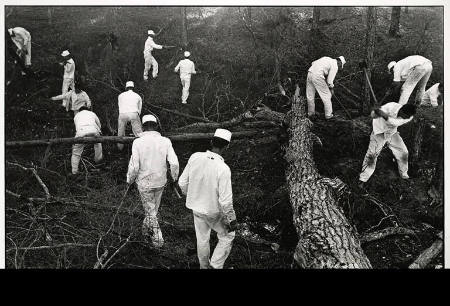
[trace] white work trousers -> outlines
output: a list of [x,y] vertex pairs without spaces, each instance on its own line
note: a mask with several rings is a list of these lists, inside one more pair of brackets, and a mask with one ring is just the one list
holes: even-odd
[[325,78],[321,75],[314,74],[308,71],[306,89],[306,94],[308,106],[308,116],[315,115],[315,92],[317,91],[323,102],[324,106],[325,118],[329,118],[333,117],[332,103],[331,100],[332,95]]
[[143,222],[142,231],[143,236],[150,236],[151,232],[151,239],[154,246],[159,247],[163,246],[164,242],[161,230],[158,221],[157,217],[163,191],[165,187],[157,188],[147,188],[144,186],[138,185],[138,188],[145,213],[145,217]]
[[422,65],[414,67],[403,85],[401,89],[401,95],[398,103],[403,105],[407,103],[412,92],[417,85],[418,87],[415,99],[415,104],[419,105],[425,92],[425,88],[428,81],[432,72],[432,63],[427,63]]
[[[194,218],[194,223],[197,241],[197,252],[201,269],[208,269],[210,266],[215,269],[222,269],[226,260],[230,253],[232,246],[232,242],[235,236],[235,232],[228,232],[228,231],[225,225],[225,217],[223,214],[219,214],[208,216],[197,212],[193,212]],[[210,239],[211,229],[217,232],[218,242],[211,258],[209,260],[210,252]]]
[[[129,113],[119,113],[118,122],[118,136],[124,136],[125,134],[125,129],[128,122],[132,122],[131,123],[132,130],[135,137],[139,137],[139,136],[142,132],[142,128],[141,121],[137,112],[133,112]],[[124,145],[118,142],[117,146],[119,150],[123,149]]]
[[158,64],[156,60],[152,55],[151,53],[146,53],[148,54],[144,54],[144,61],[145,59],[144,67],[144,71],[143,76],[145,81],[146,80],[148,79],[148,72],[153,65],[152,76],[154,78],[156,78],[158,74]]
[[187,101],[189,94],[189,90],[190,86],[191,78],[190,76],[186,77],[182,77],[180,78],[182,86],[183,86],[182,91],[182,95],[181,100],[182,98],[182,103],[187,103]]
[[370,136],[370,141],[368,149],[363,162],[362,169],[359,180],[365,182],[369,180],[375,170],[376,166],[377,159],[383,148],[385,144],[387,144],[397,161],[398,166],[398,170],[401,177],[406,178],[408,177],[408,150],[401,137],[399,133],[397,132],[393,134],[385,133],[377,134],[375,136],[373,132]]
[[[68,92],[69,88],[75,89],[75,85],[74,80],[73,78],[65,78],[63,79],[62,88],[62,93],[63,95]],[[62,106],[66,108],[66,111],[68,111],[70,102],[69,99],[71,98],[64,98],[62,101]]]
[[[79,164],[85,145],[86,144],[81,143],[73,144],[72,151],[71,161],[72,171],[73,174],[78,174],[78,169]],[[76,137],[100,136],[95,127],[86,127],[77,132],[75,136]],[[102,144],[97,142],[94,146],[94,159],[96,163],[103,159],[102,148]]]

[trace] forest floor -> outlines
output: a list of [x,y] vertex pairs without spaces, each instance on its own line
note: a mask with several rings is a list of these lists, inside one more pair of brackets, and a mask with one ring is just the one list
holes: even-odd
[[[93,164],[93,147],[86,146],[80,167],[82,174],[76,178],[69,178],[71,150],[69,146],[53,147],[44,166],[45,147],[35,148],[6,149],[6,189],[26,197],[42,197],[44,193],[31,174],[7,162],[35,168],[49,189],[50,194],[58,199],[43,205],[36,204],[30,209],[29,203],[6,194],[6,264],[8,268],[92,268],[106,248],[110,255],[119,250],[107,266],[115,268],[198,268],[192,213],[184,205],[183,200],[176,198],[168,187],[164,192],[160,209],[160,222],[166,243],[162,249],[156,249],[144,241],[140,233],[143,216],[143,210],[137,190],[133,187],[124,199],[126,173],[131,146],[119,153],[114,145],[105,144],[103,148],[105,159],[104,166],[98,170]],[[348,185],[352,192],[343,205],[348,217],[360,234],[397,224],[414,230],[416,235],[394,236],[364,244],[363,248],[374,268],[406,268],[418,255],[435,241],[437,233],[443,230],[443,197],[437,183],[439,175],[436,170],[443,155],[443,107],[421,108],[416,118],[424,118],[426,126],[419,161],[410,164],[410,180],[399,179],[391,152],[386,147],[378,159],[377,168],[365,192],[356,188],[358,175],[369,140],[369,134],[356,129],[350,135],[345,127],[330,129],[319,121],[312,128],[324,145],[314,147],[314,155],[319,172],[326,177],[338,177]],[[264,138],[233,141],[223,156],[232,171],[234,205],[239,222],[246,224],[260,239],[237,237],[225,268],[246,269],[291,268],[293,264],[292,254],[298,240],[292,222],[292,212],[285,186],[284,143],[268,141]],[[47,99],[60,91],[60,80],[54,77],[43,83],[20,77],[7,90],[5,105],[5,141],[60,137],[72,137],[74,133],[72,115],[65,112],[58,102]],[[193,80],[189,105],[182,105],[179,100],[181,89],[178,76],[171,71],[173,67],[165,68],[171,56],[159,57],[161,69],[157,79],[146,82],[140,80],[141,70],[136,71],[134,76],[139,93],[144,96],[144,108],[158,114],[163,125],[163,133],[194,121],[152,108],[148,103],[202,117],[202,85],[200,80]],[[114,129],[116,123],[116,113],[104,113],[116,100],[115,85],[90,84],[86,91],[94,97],[94,111],[98,112],[101,120],[108,116]],[[207,149],[208,143],[204,141],[173,144],[183,169],[191,153]],[[411,149],[418,119],[414,123],[398,128],[407,145]],[[366,117],[357,117],[352,120],[371,129],[371,119]],[[428,267],[443,265],[443,254],[439,254]],[[122,209],[132,213],[119,213],[113,218],[123,198]],[[42,49],[50,46],[43,40],[35,39]],[[221,121],[228,116],[222,113],[211,119]],[[48,249],[32,249],[41,245],[54,246]],[[113,230],[105,235],[114,219]],[[75,243],[63,248],[57,244]],[[45,60],[41,59],[38,66],[44,67]],[[105,99],[112,99],[106,105],[101,105]],[[212,235],[212,244],[218,240]],[[277,250],[271,242],[280,245]],[[319,110],[321,102],[318,98],[317,103]],[[385,211],[380,210],[380,202]]]

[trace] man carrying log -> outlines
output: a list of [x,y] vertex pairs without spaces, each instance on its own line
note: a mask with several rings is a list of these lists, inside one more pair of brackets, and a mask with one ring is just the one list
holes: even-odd
[[189,59],[190,55],[190,51],[185,51],[184,54],[185,59],[179,61],[177,65],[174,70],[175,73],[179,71],[180,73],[180,78],[183,89],[182,90],[182,94],[181,101],[182,99],[182,104],[186,104],[187,103],[187,99],[189,95],[189,91],[191,79],[191,75],[196,73],[195,66],[193,62]]
[[8,29],[8,32],[12,40],[17,47],[17,53],[20,57],[24,59],[24,62],[26,67],[30,67],[31,65],[31,35],[27,30],[22,27],[14,27],[16,28],[12,28]]
[[[63,58],[63,62],[59,64],[64,66],[64,71],[62,87],[62,95],[66,94],[69,90],[69,88],[75,89],[75,84],[74,80],[75,76],[75,63],[69,51],[68,50],[64,50],[61,54]],[[68,108],[69,100],[68,98],[63,98],[62,106]]]
[[152,115],[145,115],[142,119],[144,130],[140,138],[134,139],[132,147],[132,155],[129,162],[127,177],[127,185],[136,182],[145,211],[145,217],[143,222],[142,231],[143,235],[150,238],[154,246],[159,247],[163,247],[164,241],[157,217],[163,191],[167,181],[167,161],[170,166],[170,174],[174,182],[178,180],[179,168],[178,159],[173,149],[171,141],[156,131],[158,125],[156,117]]
[[339,57],[334,59],[329,57],[323,57],[313,62],[308,71],[306,89],[306,93],[308,105],[308,116],[313,118],[317,116],[315,109],[315,92],[317,91],[322,100],[324,105],[325,119],[329,120],[329,119],[333,118],[333,112],[331,99],[334,92],[334,85],[333,83],[338,70],[342,70],[344,65],[346,62],[344,56]]
[[423,56],[417,55],[412,56],[409,56],[397,62],[391,61],[388,65],[388,69],[391,74],[393,74],[393,82],[391,86],[390,91],[398,92],[401,86],[401,94],[398,103],[403,105],[408,103],[409,97],[417,84],[418,87],[415,99],[415,104],[418,105],[421,103],[425,90],[426,85],[432,72],[432,62]]
[[[422,98],[421,104],[419,105],[423,106],[430,105],[434,107],[436,107],[440,104],[442,104],[442,99],[444,91],[444,84],[442,83],[436,83],[427,90],[425,92]],[[437,102],[440,100],[440,103]]]
[[76,88],[69,91],[67,93],[52,97],[51,98],[53,101],[66,99],[68,102],[65,107],[67,111],[72,110],[74,114],[74,116],[79,112],[80,108],[84,106],[88,108],[89,109],[91,109],[91,101],[87,93],[80,88],[80,83],[79,85],[78,83]]
[[[100,120],[94,112],[88,110],[87,106],[82,106],[79,111],[74,117],[74,121],[76,129],[76,133],[75,137],[79,137],[100,136],[101,132],[101,127]],[[75,143],[72,148],[72,155],[71,159],[72,173],[74,175],[78,174],[78,168],[79,164],[84,148],[85,144],[81,143]],[[94,146],[94,159],[97,164],[103,159],[102,148],[102,144],[97,142]]]
[[398,127],[411,121],[416,112],[416,106],[411,104],[402,105],[395,102],[390,102],[377,109],[372,111],[371,116],[373,119],[373,130],[370,136],[370,141],[368,149],[363,162],[362,171],[359,177],[360,182],[359,186],[363,187],[365,182],[367,182],[375,170],[377,158],[386,143],[390,148],[397,161],[400,177],[404,179],[408,179],[408,150],[397,130]]
[[[126,91],[122,93],[118,96],[118,107],[119,111],[118,122],[118,136],[124,136],[127,123],[130,122],[131,124],[134,136],[138,137],[142,133],[142,129],[141,122],[139,117],[141,112],[142,106],[142,98],[138,94],[133,91],[134,86],[134,82],[130,81],[126,81]],[[123,149],[124,145],[120,143],[117,144],[119,150]]]
[[[217,129],[211,142],[212,150],[210,151],[194,153],[190,158],[178,182],[183,194],[187,195],[186,202],[186,207],[193,211],[194,220],[197,242],[197,252],[201,269],[213,268],[216,269],[222,269],[225,262],[230,253],[235,234],[236,226],[236,217],[233,205],[232,194],[231,173],[230,169],[225,163],[221,154],[228,147],[231,137],[231,132],[224,129]],[[211,258],[210,257],[210,246],[209,244],[211,229],[217,232],[218,243]]]

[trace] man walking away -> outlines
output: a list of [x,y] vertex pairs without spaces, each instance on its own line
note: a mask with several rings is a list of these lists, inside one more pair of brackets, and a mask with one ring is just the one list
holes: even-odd
[[[436,83],[427,90],[425,92],[422,98],[421,104],[419,105],[423,106],[426,105],[430,105],[434,107],[436,107],[440,104],[442,104],[443,98],[444,88],[444,84],[442,83]],[[440,103],[438,103],[438,100],[440,100]]]
[[408,179],[408,150],[396,128],[411,121],[416,112],[416,106],[411,104],[402,105],[395,102],[391,102],[384,105],[380,108],[372,111],[371,116],[373,119],[373,130],[370,136],[370,141],[368,149],[363,162],[362,171],[359,177],[361,187],[366,182],[367,182],[375,170],[377,159],[385,144],[388,145],[397,161],[400,177],[404,179]]
[[[401,85],[401,93],[398,103],[403,105],[407,103],[412,92],[417,85],[418,87],[415,99],[415,104],[418,105],[421,103],[425,90],[426,85],[432,72],[432,62],[423,56],[413,55],[414,56],[409,56],[397,62],[393,61],[388,64],[388,69],[391,74],[393,74],[393,82],[390,89],[397,93],[398,91]],[[400,82],[404,82],[403,87]]]
[[156,131],[158,125],[156,117],[152,115],[145,115],[142,119],[144,130],[140,138],[135,139],[132,146],[132,155],[129,162],[127,177],[127,185],[136,182],[144,208],[145,214],[142,230],[144,236],[151,236],[151,240],[154,246],[159,247],[163,246],[164,241],[160,227],[158,223],[157,216],[162,194],[167,181],[167,161],[170,166],[170,173],[174,182],[178,181],[179,167],[178,159],[173,149],[171,141]]
[[[60,64],[64,66],[64,71],[62,87],[62,95],[66,94],[68,92],[69,88],[75,89],[74,76],[75,78],[75,63],[71,55],[67,49],[60,54],[63,58],[63,62]],[[67,108],[68,109],[69,100],[68,98],[64,98],[62,104],[62,106]]]
[[[99,119],[95,113],[91,111],[89,111],[87,107],[83,106],[79,110],[79,111],[74,117],[74,121],[76,129],[76,133],[75,137],[79,137],[100,136],[101,130],[101,125]],[[78,168],[79,164],[85,145],[86,144],[81,143],[73,144],[72,151],[71,163],[72,169],[72,174],[74,175],[78,174]],[[102,144],[97,142],[94,146],[94,159],[97,164],[103,159],[102,148]]]
[[186,104],[189,95],[189,91],[191,79],[191,75],[196,73],[195,66],[193,62],[189,59],[190,54],[189,50],[184,52],[185,59],[181,60],[175,68],[174,71],[176,72],[180,71],[180,78],[183,89],[182,90],[182,95],[181,99],[183,104]]
[[329,119],[333,118],[333,112],[331,99],[334,92],[334,85],[333,83],[338,70],[342,70],[346,62],[345,57],[341,56],[335,59],[328,57],[323,57],[313,62],[308,71],[306,88],[306,92],[308,107],[308,117],[316,117],[315,108],[315,92],[317,91],[322,100],[324,105],[325,119]]
[[[231,173],[230,169],[226,164],[221,154],[228,147],[231,137],[231,132],[224,129],[217,129],[211,142],[211,151],[193,153],[190,158],[178,182],[183,194],[187,195],[186,202],[186,207],[193,211],[194,223],[197,241],[197,252],[201,269],[211,268],[218,269],[222,269],[226,260],[230,253],[235,235],[236,223],[236,217],[233,205],[232,194]],[[209,244],[211,229],[217,232],[218,243],[210,260],[210,244]]]
[[84,106],[88,108],[89,109],[91,109],[91,101],[89,97],[86,92],[81,89],[79,84],[77,84],[77,88],[73,90],[68,91],[67,93],[52,97],[51,98],[53,101],[66,99],[70,102],[66,104],[66,111],[72,110],[74,114],[74,116],[79,112],[80,108]]
[[13,28],[7,29],[11,38],[17,47],[17,53],[19,57],[24,58],[24,62],[26,67],[30,67],[31,65],[31,35],[27,30],[22,27],[17,27]]
[[[119,110],[118,123],[118,136],[124,136],[127,123],[130,121],[133,133],[137,138],[142,132],[142,128],[139,116],[141,112],[142,106],[142,98],[138,94],[133,91],[134,86],[134,82],[128,81],[126,84],[126,91],[122,93],[118,96],[118,106]],[[119,150],[123,149],[124,145],[120,143],[117,144]]]
[[154,42],[153,37],[155,35],[154,31],[150,30],[148,30],[148,37],[145,43],[144,49],[143,54],[144,52],[144,58],[145,62],[144,67],[143,79],[147,81],[148,79],[148,72],[153,65],[152,76],[155,80],[158,74],[158,64],[156,60],[152,55],[151,51],[154,49],[163,49],[163,45],[159,45]]

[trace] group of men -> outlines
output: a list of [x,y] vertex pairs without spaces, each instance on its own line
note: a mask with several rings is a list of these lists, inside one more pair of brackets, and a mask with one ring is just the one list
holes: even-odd
[[[152,114],[142,115],[142,99],[134,90],[134,82],[126,81],[125,91],[118,96],[118,136],[124,136],[126,125],[130,122],[134,136],[138,137],[133,141],[126,179],[128,184],[136,183],[145,211],[142,232],[155,247],[162,247],[165,243],[158,221],[158,215],[162,194],[167,183],[167,175],[168,169],[174,183],[186,197],[186,207],[192,210],[197,241],[197,253],[201,268],[222,268],[230,252],[237,225],[232,196],[231,172],[221,155],[231,141],[231,131],[217,128],[211,141],[211,150],[192,154],[183,172],[179,178],[179,162],[170,140],[158,133],[158,118]],[[417,104],[438,106],[438,97],[443,95],[443,84],[437,83],[425,91],[426,85],[432,71],[432,62],[420,55],[414,55],[397,62],[390,62],[387,69],[394,76],[392,89],[401,91],[399,102],[390,102],[372,111],[373,125],[369,146],[363,162],[363,168],[358,180],[364,185],[374,172],[377,158],[386,143],[392,151],[397,161],[399,174],[404,179],[408,179],[408,150],[397,130],[398,127],[411,121],[416,112]],[[69,51],[65,50],[60,54],[63,58],[64,73],[62,87],[62,94],[51,98],[51,100],[62,100],[65,108],[73,111],[76,131],[76,137],[97,136],[101,135],[101,124],[96,114],[90,110],[92,105],[88,95],[75,82],[75,63]],[[307,73],[306,89],[308,116],[313,120],[317,119],[314,98],[317,91],[324,104],[325,120],[335,120],[331,99],[334,93],[334,80],[338,71],[342,70],[346,61],[342,55],[337,58],[323,57],[313,62]],[[191,54],[186,50],[183,58],[173,70],[180,73],[180,78],[183,88],[181,100],[184,105],[188,100],[191,75],[196,74],[195,65],[189,58]],[[154,32],[150,29],[144,48],[145,67],[143,77],[147,82],[149,70],[153,67],[152,77],[156,78],[158,74],[158,63],[152,55],[152,49],[161,49],[165,46],[156,44],[153,39]],[[31,37],[25,29],[21,28],[9,29],[11,37],[17,45],[19,54],[24,55],[26,64],[31,66]],[[72,174],[76,175],[85,144],[74,144],[72,150]],[[211,229],[217,232],[218,243],[211,258],[209,242]],[[96,163],[103,159],[101,142],[94,145]],[[407,104],[409,97],[417,84],[416,104]],[[125,145],[118,143],[118,149],[122,150]]]

